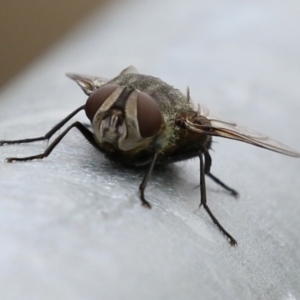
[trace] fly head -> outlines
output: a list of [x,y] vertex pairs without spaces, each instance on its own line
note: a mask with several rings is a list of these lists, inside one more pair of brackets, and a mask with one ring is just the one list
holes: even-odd
[[152,97],[145,93],[138,90],[131,85],[121,86],[114,84],[107,84],[102,86],[91,94],[87,100],[85,107],[86,114],[92,124],[96,141],[102,147],[109,152],[113,152],[117,150],[125,151],[129,151],[145,147],[161,129],[163,122],[162,114],[158,105]]

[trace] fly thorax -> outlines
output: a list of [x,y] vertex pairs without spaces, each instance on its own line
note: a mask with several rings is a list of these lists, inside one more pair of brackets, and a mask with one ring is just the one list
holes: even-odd
[[163,122],[162,116],[159,108],[155,100],[148,95],[139,91],[131,86],[120,87],[114,84],[108,84],[101,87],[97,90],[88,98],[85,109],[87,115],[92,122],[95,138],[99,145],[108,151],[113,151],[117,150],[128,151],[147,147],[148,145],[159,132]]

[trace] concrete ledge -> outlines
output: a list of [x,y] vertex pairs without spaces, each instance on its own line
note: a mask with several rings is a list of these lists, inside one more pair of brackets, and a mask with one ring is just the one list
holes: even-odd
[[[189,161],[154,172],[146,192],[148,199],[153,205],[151,212],[141,207],[138,196],[138,187],[144,173],[124,169],[115,165],[91,148],[74,129],[46,160],[8,164],[3,161],[7,156],[24,156],[43,152],[47,143],[40,143],[0,147],[0,299],[296,299],[300,298],[300,241],[299,160],[236,142],[218,139],[213,146],[213,173],[241,192],[237,201],[207,179],[208,200],[211,208],[224,226],[239,241],[239,246],[232,249],[203,210],[198,210],[199,192],[195,187],[199,180],[198,160]],[[131,1],[112,2],[108,12],[99,11],[1,92],[0,99],[0,139],[29,137],[42,135],[61,119],[85,101],[86,97],[76,85],[64,76],[67,71],[113,77],[124,67],[133,64],[143,73],[154,75],[183,90],[189,85],[193,99],[220,113],[245,125],[272,136],[300,151],[299,128],[300,62],[299,23],[300,5],[295,1],[277,1],[271,5],[264,3],[210,1],[208,5],[198,1]],[[83,113],[74,119],[87,121]]]

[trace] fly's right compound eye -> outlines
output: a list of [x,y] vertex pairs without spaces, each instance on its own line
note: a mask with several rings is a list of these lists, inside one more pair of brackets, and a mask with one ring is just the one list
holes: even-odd
[[107,99],[119,86],[115,84],[110,84],[102,86],[91,94],[87,100],[85,106],[85,110],[86,114],[90,121],[92,121],[96,113],[103,104]]
[[139,91],[137,101],[137,118],[140,134],[144,138],[154,136],[158,132],[161,127],[163,120],[161,112],[159,106],[153,98],[147,94]]

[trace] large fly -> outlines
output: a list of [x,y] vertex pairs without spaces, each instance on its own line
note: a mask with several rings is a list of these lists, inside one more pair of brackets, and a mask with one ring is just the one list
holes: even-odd
[[131,66],[121,72],[118,76],[111,80],[98,77],[83,76],[75,74],[67,74],[67,76],[76,81],[88,97],[86,103],[72,112],[42,137],[14,140],[0,140],[0,145],[28,143],[37,141],[48,140],[73,117],[80,111],[84,110],[91,124],[92,131],[87,126],[79,122],[72,123],[52,141],[42,154],[19,158],[15,157],[7,158],[7,162],[41,159],[47,157],[69,131],[74,127],[78,129],[88,142],[111,159],[119,161],[129,167],[143,167],[147,169],[139,188],[142,205],[151,209],[150,203],[145,198],[145,189],[153,169],[157,165],[161,165],[199,157],[200,165],[200,202],[218,228],[229,240],[231,245],[237,245],[236,241],[219,222],[207,205],[205,174],[236,197],[238,193],[213,175],[210,171],[212,161],[209,152],[212,141],[212,135],[237,140],[293,157],[300,157],[299,153],[276,141],[271,139],[266,136],[235,124],[212,116],[207,109],[199,105],[195,108],[190,98],[189,89],[186,95],[159,79],[151,76],[139,74],[135,68]]

